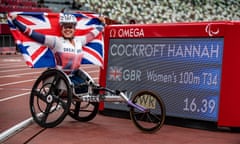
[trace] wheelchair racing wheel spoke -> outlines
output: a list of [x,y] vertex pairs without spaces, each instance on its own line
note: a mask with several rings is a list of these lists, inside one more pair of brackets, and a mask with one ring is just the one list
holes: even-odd
[[75,109],[73,111],[73,115],[74,117],[78,117],[80,110],[80,102],[76,102]]
[[54,89],[55,91],[56,86],[57,88],[59,84],[61,79],[59,75],[55,75],[52,82],[50,89],[50,90],[52,93]]
[[40,100],[45,101],[46,101],[46,96],[39,91],[35,89],[33,89],[32,92],[32,94],[37,96]]
[[[68,113],[70,105],[71,105],[72,97],[72,91],[68,80],[64,74],[61,71],[53,69],[49,69],[42,73],[42,74],[36,81],[32,89],[30,97],[30,110],[34,120],[38,124],[42,127],[46,127],[46,128],[58,126],[57,125],[62,122]],[[67,93],[67,96],[60,92],[64,89],[65,93]]]
[[142,91],[133,97],[132,102],[146,108],[147,109],[145,112],[141,111],[134,107],[131,107],[130,111],[130,115],[132,120],[136,127],[145,132],[150,132],[148,133],[154,132],[160,129],[164,123],[166,114],[166,111],[165,106],[161,98],[155,94],[151,92],[147,91]]
[[47,106],[44,113],[43,114],[40,120],[40,121],[43,125],[46,121],[52,106],[52,104],[47,104]]

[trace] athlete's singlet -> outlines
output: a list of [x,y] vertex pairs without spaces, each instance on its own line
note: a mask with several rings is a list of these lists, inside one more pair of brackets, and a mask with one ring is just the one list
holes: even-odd
[[78,69],[80,66],[83,55],[82,48],[82,44],[86,43],[85,42],[85,37],[74,37],[73,42],[74,40],[75,45],[71,44],[69,40],[62,37],[56,37],[46,36],[45,39],[45,44],[51,47],[52,48],[55,55],[56,62],[57,66],[57,68],[62,69],[65,71],[72,71]]

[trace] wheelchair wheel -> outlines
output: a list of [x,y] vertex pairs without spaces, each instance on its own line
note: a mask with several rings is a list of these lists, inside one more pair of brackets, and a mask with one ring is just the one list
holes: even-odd
[[149,91],[142,91],[135,95],[132,100],[133,103],[140,105],[148,109],[148,111],[146,112],[139,111],[139,110],[133,107],[131,107],[130,111],[130,115],[132,120],[136,127],[145,132],[154,132],[160,129],[164,123],[166,114],[166,111],[165,106],[161,98],[154,93],[153,93]]
[[77,120],[81,122],[86,122],[91,120],[96,116],[98,112],[99,104],[98,102],[85,102],[77,101],[73,101],[68,114],[69,114],[69,116],[76,120]]
[[53,69],[49,69],[44,72],[41,75],[36,81],[34,85],[33,86],[30,97],[30,110],[34,120],[38,124],[42,127],[49,128],[54,127],[61,123],[64,119],[68,113],[72,98],[72,90],[68,79],[65,75],[64,73],[59,70]]

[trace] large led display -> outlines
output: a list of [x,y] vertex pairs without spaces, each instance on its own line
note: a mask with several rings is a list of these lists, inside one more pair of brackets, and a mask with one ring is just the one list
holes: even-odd
[[[199,37],[187,38],[124,38],[109,38],[108,55],[108,63],[106,77],[106,87],[113,89],[127,90],[127,94],[130,98],[137,92],[143,90],[150,90],[158,93],[165,103],[168,116],[187,118],[194,119],[212,121],[218,121],[218,110],[220,93],[222,62],[224,38],[205,38]],[[124,110],[128,110],[124,104],[118,103],[106,103],[105,108]]]

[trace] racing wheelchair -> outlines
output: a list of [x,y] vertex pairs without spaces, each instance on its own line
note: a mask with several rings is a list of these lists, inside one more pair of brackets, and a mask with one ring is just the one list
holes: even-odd
[[[164,123],[165,119],[166,111],[165,106],[163,100],[159,96],[154,93],[150,91],[143,91],[139,92],[130,99],[125,95],[125,91],[115,90],[100,86],[96,84],[89,74],[85,71],[81,69],[77,72],[83,80],[83,82],[79,84],[74,84],[71,80],[71,75],[66,75],[63,71],[56,69],[47,69],[41,74],[35,82],[32,88],[30,96],[30,110],[33,118],[36,123],[42,127],[47,128],[51,128],[56,126],[62,122],[65,118],[68,115],[74,119],[81,122],[86,122],[91,120],[97,115],[99,106],[99,102],[125,102],[129,108],[130,116],[132,120],[136,127],[145,132],[154,132],[160,129]],[[152,104],[145,104],[147,100]]]

